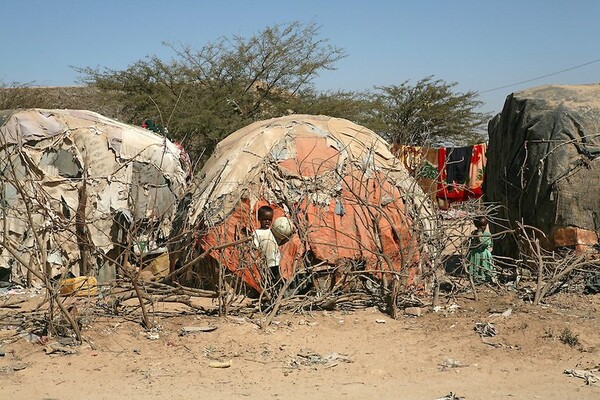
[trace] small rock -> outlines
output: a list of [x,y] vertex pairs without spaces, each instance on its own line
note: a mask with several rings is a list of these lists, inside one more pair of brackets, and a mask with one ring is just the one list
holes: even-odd
[[224,362],[220,361],[216,361],[209,363],[209,367],[212,368],[228,368],[232,366],[232,360],[229,360]]
[[454,312],[461,308],[458,304],[454,303],[446,308],[450,312]]
[[156,331],[148,331],[146,334],[147,339],[152,340],[158,340],[160,337],[159,333]]
[[63,337],[59,339],[58,338],[58,343],[63,346],[75,346],[77,345],[77,341],[73,338],[69,337]]
[[16,364],[10,367],[15,371],[19,371],[23,370],[27,368],[27,365],[23,364]]
[[407,315],[416,316],[418,317],[424,314],[423,309],[419,307],[408,307],[404,309],[404,313]]
[[71,354],[75,354],[78,352],[74,349],[73,349],[60,345],[57,341],[56,343],[52,343],[47,345],[44,349],[45,353],[49,355],[52,354],[60,354],[64,355]]

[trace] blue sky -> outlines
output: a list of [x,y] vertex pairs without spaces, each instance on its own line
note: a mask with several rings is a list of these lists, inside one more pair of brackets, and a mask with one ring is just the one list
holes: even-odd
[[[17,82],[48,86],[73,85],[79,76],[70,66],[121,69],[151,54],[168,60],[174,55],[162,42],[183,43],[198,48],[223,36],[241,35],[248,36],[274,24],[296,21],[313,22],[320,26],[320,37],[346,50],[348,57],[337,63],[337,70],[324,72],[315,82],[319,90],[365,90],[377,85],[399,84],[406,80],[413,82],[430,75],[448,82],[458,82],[458,91],[481,91],[480,99],[485,102],[482,111],[499,112],[507,95],[527,87],[551,83],[572,84],[600,82],[600,1],[592,0],[412,0],[369,0],[298,0],[292,1],[192,0],[0,0],[2,54],[0,58],[0,82],[7,84]],[[590,62],[590,64],[535,81],[498,90],[488,90],[553,73]]]

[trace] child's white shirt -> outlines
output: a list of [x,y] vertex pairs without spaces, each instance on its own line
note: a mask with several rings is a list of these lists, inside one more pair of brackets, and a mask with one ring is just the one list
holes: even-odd
[[281,258],[278,245],[276,240],[271,230],[269,229],[256,229],[252,234],[254,246],[259,249],[265,258],[268,267],[272,267],[279,266]]

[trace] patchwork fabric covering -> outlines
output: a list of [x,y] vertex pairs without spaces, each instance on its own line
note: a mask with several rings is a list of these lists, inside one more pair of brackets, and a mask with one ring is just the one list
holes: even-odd
[[[485,188],[485,199],[502,205],[499,212],[515,228],[517,221],[537,228],[547,235],[551,246],[571,246],[583,250],[593,250],[598,241],[600,226],[600,84],[568,86],[559,85],[532,88],[508,96],[503,109],[489,124],[489,144]],[[517,243],[509,236],[497,239],[494,246],[496,254],[514,257],[518,255]]]
[[[431,212],[431,207],[425,195],[400,162],[391,153],[386,142],[372,131],[346,120],[322,116],[292,115],[254,123],[234,133],[222,141],[199,174],[200,190],[194,200],[192,220],[203,234],[199,243],[203,249],[241,239],[258,227],[256,212],[263,205],[269,204],[274,210],[274,218],[285,215],[294,223],[295,233],[288,242],[281,245],[281,276],[288,280],[309,258],[316,264],[334,265],[349,262],[362,265],[365,270],[400,270],[418,263],[420,254],[417,231],[424,232],[423,226]],[[261,288],[260,264],[253,248],[233,246],[211,253],[213,259],[243,277],[246,282],[257,290]]]
[[[0,267],[13,269],[13,278],[23,277],[26,273],[15,259],[15,252],[25,263],[35,257],[35,262],[46,262],[52,269],[52,275],[65,272],[79,274],[82,258],[89,256],[86,261],[93,269],[105,261],[101,258],[90,259],[96,251],[106,254],[115,248],[117,241],[126,241],[124,228],[140,222],[136,235],[150,235],[152,240],[168,237],[178,200],[185,194],[190,173],[181,149],[164,138],[148,130],[115,121],[90,111],[29,109],[0,111],[0,169],[2,173],[0,183],[2,222],[1,239],[13,250],[12,254],[6,246],[0,246]],[[151,231],[143,231],[143,225]]]

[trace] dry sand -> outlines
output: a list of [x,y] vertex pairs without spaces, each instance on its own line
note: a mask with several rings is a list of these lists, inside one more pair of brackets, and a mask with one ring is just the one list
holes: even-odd
[[[563,370],[591,368],[600,364],[599,339],[600,296],[560,295],[552,297],[548,306],[536,307],[508,294],[498,296],[491,290],[484,290],[478,303],[468,295],[451,300],[440,312],[429,312],[420,317],[403,317],[395,321],[373,308],[350,312],[318,311],[301,315],[282,314],[275,318],[275,323],[264,332],[246,317],[223,318],[192,314],[169,317],[156,313],[161,328],[158,339],[152,341],[138,323],[119,317],[90,317],[83,333],[90,343],[76,348],[76,355],[45,354],[44,345],[24,340],[5,340],[0,348],[5,354],[0,360],[0,399],[200,399],[437,399],[452,393],[468,399],[600,399],[600,384],[588,385],[581,379],[564,375]],[[473,328],[478,323],[492,322],[497,333],[494,337],[482,338]],[[217,330],[179,336],[183,326],[215,326]],[[580,342],[574,346],[566,345],[560,338],[567,331]],[[3,322],[20,309],[3,309],[0,313]],[[212,368],[213,362],[231,364],[229,368]],[[510,309],[510,316],[498,315]]]

